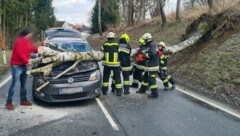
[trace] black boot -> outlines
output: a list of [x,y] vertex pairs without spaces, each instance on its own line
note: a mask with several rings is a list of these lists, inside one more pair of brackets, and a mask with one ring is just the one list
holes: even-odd
[[110,91],[115,92],[116,88],[115,89],[115,84],[112,84],[111,86],[112,90]]
[[146,93],[146,89],[143,89],[142,87],[135,93]]
[[169,80],[169,81],[172,85],[172,89],[175,89],[176,87],[176,85],[173,78],[171,77]]
[[116,90],[117,96],[121,96],[122,94],[122,90]]
[[102,93],[103,95],[107,95],[108,89],[107,87],[102,87]]
[[138,83],[131,83],[133,84],[129,86],[131,87],[136,88],[138,88]]
[[104,95],[107,95],[107,91],[102,91],[103,96]]
[[129,87],[129,85],[124,85],[124,95],[130,94]]
[[111,91],[114,93],[116,89],[114,88],[113,87]]
[[169,85],[167,81],[165,84],[164,82],[164,90],[169,90]]
[[124,90],[124,95],[130,94],[130,91],[128,90]]
[[150,98],[158,98],[158,90],[156,89],[152,89],[154,90],[150,90],[153,92],[149,95],[147,96]]

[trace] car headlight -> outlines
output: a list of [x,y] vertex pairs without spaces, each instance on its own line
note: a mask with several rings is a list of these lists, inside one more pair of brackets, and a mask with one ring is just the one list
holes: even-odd
[[98,70],[94,72],[90,75],[89,81],[93,81],[97,80],[100,76],[100,71]]

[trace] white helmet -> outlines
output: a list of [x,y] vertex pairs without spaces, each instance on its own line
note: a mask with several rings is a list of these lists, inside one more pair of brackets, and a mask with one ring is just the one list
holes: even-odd
[[166,44],[165,43],[161,41],[161,42],[157,44],[159,45],[163,45],[161,46],[166,47]]
[[146,33],[141,37],[146,40],[151,39],[152,39],[152,35],[150,33]]
[[116,34],[112,32],[110,32],[107,34],[107,38],[116,38]]

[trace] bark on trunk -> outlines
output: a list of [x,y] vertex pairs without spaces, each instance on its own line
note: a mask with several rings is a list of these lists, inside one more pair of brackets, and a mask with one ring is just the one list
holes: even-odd
[[134,23],[133,19],[134,15],[134,6],[133,8],[134,4],[133,6],[133,0],[129,0],[128,5],[129,3],[128,8],[128,26],[132,26]]
[[100,36],[102,36],[102,32],[101,19],[101,0],[98,0],[99,4],[98,7],[99,5],[98,10],[98,18],[99,32]]
[[160,6],[160,15],[161,13],[162,26],[165,26],[166,24],[166,14],[165,16],[164,8],[162,0],[160,0],[160,4],[159,2]]
[[33,64],[39,64],[39,63],[43,64],[47,64],[48,65],[39,68],[33,69],[28,71],[27,74],[39,73],[43,73],[45,77],[46,76],[49,75],[53,67],[60,64],[65,61],[74,61],[81,60],[79,61],[90,60],[101,60],[104,56],[103,52],[101,51],[83,52],[58,52],[51,49],[47,47],[40,46],[38,49],[39,54],[41,54],[47,58],[42,58],[32,59],[29,61]]
[[176,13],[176,20],[180,20],[180,8],[181,0],[177,0],[177,4]]

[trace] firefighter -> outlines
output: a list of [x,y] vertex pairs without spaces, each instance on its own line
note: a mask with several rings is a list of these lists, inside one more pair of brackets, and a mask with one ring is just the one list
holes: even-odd
[[140,47],[137,52],[136,55],[136,61],[133,67],[133,82],[130,87],[138,88],[139,82],[141,83],[142,81],[142,75],[144,71],[146,63],[146,56],[145,58],[144,54],[141,53],[141,50],[145,50],[146,48],[145,44],[146,44],[145,40],[142,38],[139,39]]
[[153,43],[153,39],[151,34],[149,33],[145,33],[142,38],[145,40],[146,44],[146,49],[142,50],[141,51],[142,55],[143,53],[147,59],[146,61],[145,72],[144,70],[143,80],[140,89],[136,92],[139,93],[145,93],[148,87],[149,86],[151,90],[151,94],[147,97],[152,98],[158,98],[158,93],[156,81],[156,75],[159,68],[159,59],[157,51],[158,51],[157,46]]
[[159,60],[159,69],[158,74],[160,78],[163,82],[164,88],[164,90],[168,90],[169,89],[169,85],[168,82],[170,82],[172,86],[172,89],[175,89],[175,83],[173,78],[168,74],[167,69],[167,62],[166,49],[165,51],[166,47],[166,46],[164,42],[160,42],[159,44],[158,42],[158,46],[159,52],[158,50]]
[[[121,68],[122,73],[123,77],[124,89],[124,94],[127,95],[125,94],[130,94],[129,90],[129,86],[130,82],[129,79],[129,75],[131,70],[130,59],[131,51],[131,47],[128,43],[130,42],[130,38],[127,34],[123,34],[123,36],[122,34],[119,40],[119,56]],[[112,85],[112,92],[115,92],[115,82],[117,81],[113,80]]]
[[113,71],[113,74],[115,81],[116,84],[115,84],[117,95],[117,96],[121,96],[122,94],[122,87],[120,73],[120,67],[119,54],[118,52],[119,48],[118,44],[115,39],[116,39],[116,34],[112,32],[109,32],[107,35],[107,41],[102,45],[101,49],[104,53],[104,57],[102,63],[104,67],[103,70],[103,78],[102,89],[102,93],[105,95],[107,95],[109,82],[109,79],[111,71]]

